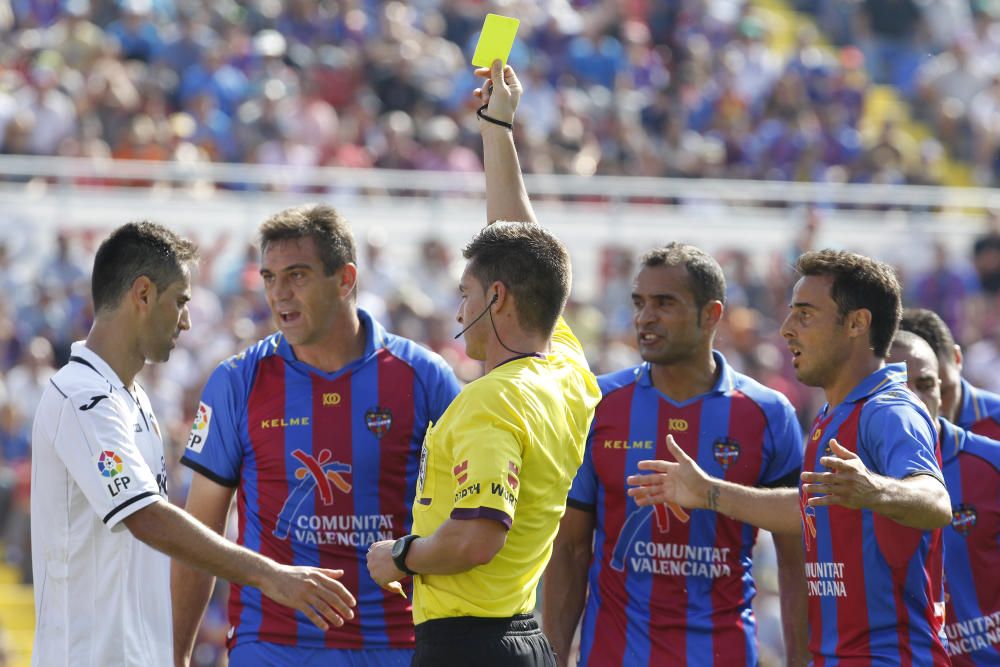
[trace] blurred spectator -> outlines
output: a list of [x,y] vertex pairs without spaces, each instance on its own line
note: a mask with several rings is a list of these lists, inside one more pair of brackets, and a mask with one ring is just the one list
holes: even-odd
[[161,40],[156,25],[151,21],[152,0],[120,0],[119,5],[121,13],[119,18],[107,26],[106,30],[108,35],[117,41],[123,58],[127,60],[137,60],[148,63],[153,61],[161,47]]
[[952,331],[959,331],[962,305],[968,290],[969,278],[961,273],[952,266],[946,246],[941,242],[936,242],[933,249],[934,254],[933,265],[928,272],[916,278],[913,283],[911,299],[914,304],[934,311],[946,322]]
[[[179,77],[201,61],[205,51],[219,40],[218,35],[208,23],[208,17],[194,6],[187,11],[182,11],[179,15],[176,24],[169,26],[165,31],[163,43],[156,56],[155,62],[163,64]],[[84,2],[87,0],[73,0],[77,2]]]
[[986,88],[977,93],[970,103],[969,112],[972,144],[974,148],[973,158],[976,166],[977,179],[980,185],[988,186],[992,183],[1000,180],[1000,128],[1000,74],[996,74]]
[[182,104],[186,105],[199,96],[204,95],[210,96],[226,116],[231,117],[240,103],[244,100],[248,92],[249,84],[245,74],[226,62],[227,53],[221,44],[216,43],[209,46],[204,50],[201,61],[187,69],[183,74],[179,91],[179,98]]
[[89,71],[93,63],[101,54],[105,36],[101,28],[89,20],[90,12],[90,0],[67,0],[65,4],[65,13],[52,25],[46,31],[44,40],[46,47],[58,51],[65,62],[82,72]]
[[635,277],[636,269],[632,251],[626,248],[611,245],[602,250],[601,282],[602,290],[596,305],[605,318],[603,322],[605,334],[612,339],[631,340],[634,336],[634,309],[632,300],[633,282]]
[[29,419],[33,418],[36,406],[50,378],[55,373],[53,347],[49,340],[40,336],[37,336],[30,341],[16,366],[6,375],[6,385],[10,401],[16,408],[17,414],[25,416]]
[[77,115],[75,106],[69,96],[59,88],[59,70],[62,58],[53,50],[39,55],[27,76],[26,84],[14,93],[17,127],[23,134],[23,142],[20,147],[25,152],[38,155],[53,155],[62,140],[70,136],[77,128]]
[[428,238],[422,243],[416,266],[412,267],[409,276],[408,284],[431,302],[430,312],[454,313],[457,308],[457,294],[456,287],[459,277],[457,269],[452,261],[448,247],[444,242],[436,238]]
[[919,34],[924,27],[922,12],[916,0],[864,0],[860,3],[861,11],[857,18],[859,23],[858,31],[868,68],[875,82],[893,85],[908,95],[912,90],[916,71],[920,61]]
[[972,260],[974,270],[978,279],[980,289],[991,296],[995,296],[1000,290],[1000,228],[997,213],[992,216],[993,225],[990,226],[985,234],[976,239],[973,247]]

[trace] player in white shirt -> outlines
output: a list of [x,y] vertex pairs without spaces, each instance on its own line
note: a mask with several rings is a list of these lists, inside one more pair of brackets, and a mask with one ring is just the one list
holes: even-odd
[[70,362],[53,376],[38,405],[32,435],[32,557],[37,627],[32,662],[34,666],[131,667],[169,667],[173,666],[169,555],[228,580],[260,588],[266,596],[302,612],[323,630],[353,617],[354,598],[338,580],[343,571],[282,565],[225,540],[166,501],[165,461],[161,433],[144,391],[133,379],[147,361],[165,362],[180,332],[189,329],[190,265],[196,258],[196,247],[159,225],[145,222],[123,225],[101,244],[95,259],[92,285],[96,320],[86,341],[73,344]]

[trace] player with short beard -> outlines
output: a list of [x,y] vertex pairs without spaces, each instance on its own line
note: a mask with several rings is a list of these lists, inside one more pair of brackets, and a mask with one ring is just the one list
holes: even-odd
[[[714,475],[738,484],[768,487],[796,487],[802,463],[802,435],[794,409],[784,396],[733,370],[712,344],[724,311],[726,282],[719,262],[700,249],[678,242],[649,251],[642,259],[632,294],[637,342],[644,364],[599,377],[603,398],[597,410],[583,465],[577,474],[544,582],[543,621],[563,665],[575,664],[569,647],[582,613],[579,665],[626,667],[632,665],[756,665],[759,660],[752,603],[756,589],[752,573],[752,552],[757,529],[710,509],[696,509],[689,515],[677,506],[638,507],[627,494],[626,478],[638,472],[639,460],[667,456],[669,438]],[[806,664],[805,583],[802,573],[802,551],[799,536],[776,535],[782,614],[789,665]]]
[[825,250],[804,253],[795,264],[799,275],[781,333],[787,341],[799,381],[823,389],[828,400],[808,433],[800,493],[738,486],[710,476],[680,448],[670,447],[675,462],[660,460],[640,463],[639,467],[655,474],[632,476],[630,493],[642,505],[672,501],[688,507],[717,506],[721,512],[769,530],[803,536],[809,605],[810,648],[815,666],[834,660],[875,665],[948,665],[933,579],[932,532],[951,521],[949,501],[935,453],[935,431],[926,410],[906,387],[905,365],[884,363],[901,314],[901,288],[892,268],[856,253]]

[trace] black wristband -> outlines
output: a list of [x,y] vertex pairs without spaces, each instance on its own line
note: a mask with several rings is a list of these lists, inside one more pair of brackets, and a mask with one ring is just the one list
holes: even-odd
[[511,130],[513,129],[513,124],[497,119],[485,114],[484,112],[487,108],[488,104],[485,104],[477,109],[477,116],[481,119],[493,124],[501,126]]

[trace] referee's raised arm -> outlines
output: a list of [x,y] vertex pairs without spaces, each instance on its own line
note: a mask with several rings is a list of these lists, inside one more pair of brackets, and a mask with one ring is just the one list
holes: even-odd
[[479,112],[479,123],[483,141],[487,204],[487,224],[500,220],[537,223],[523,180],[514,142],[512,125],[522,91],[522,86],[513,69],[496,60],[490,69],[483,68],[476,70],[476,74],[487,79],[482,88],[476,90],[475,94],[485,103]]

